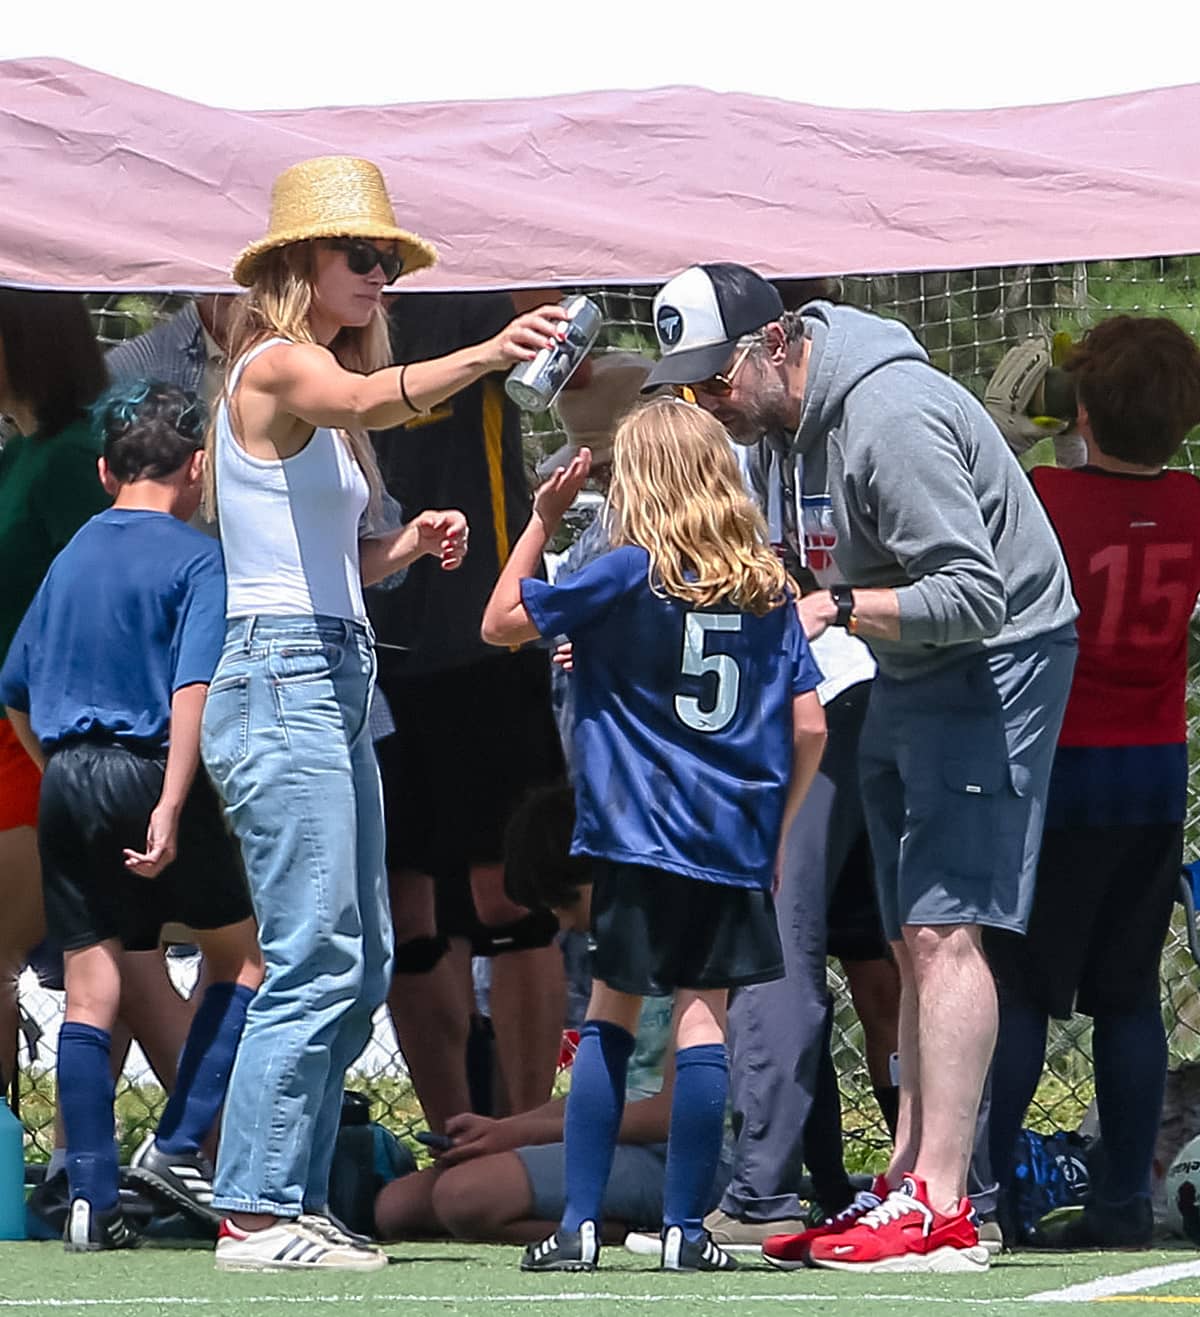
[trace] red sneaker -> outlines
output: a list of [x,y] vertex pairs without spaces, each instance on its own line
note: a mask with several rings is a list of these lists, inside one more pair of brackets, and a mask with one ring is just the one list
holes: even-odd
[[797,1234],[779,1234],[768,1237],[762,1244],[762,1255],[767,1262],[780,1269],[796,1269],[813,1265],[809,1256],[809,1247],[814,1240],[846,1231],[871,1211],[879,1207],[890,1191],[885,1178],[881,1175],[875,1179],[870,1190],[861,1190],[847,1207],[822,1223]]
[[974,1272],[986,1270],[989,1264],[989,1250],[979,1242],[976,1220],[968,1199],[962,1199],[956,1212],[945,1216],[930,1207],[925,1182],[911,1175],[876,1208],[863,1216],[847,1230],[820,1238],[810,1245],[809,1254],[814,1267],[866,1272]]

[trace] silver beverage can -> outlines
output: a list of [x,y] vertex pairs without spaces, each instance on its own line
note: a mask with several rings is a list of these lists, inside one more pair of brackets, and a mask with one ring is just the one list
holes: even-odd
[[596,304],[584,294],[565,298],[561,304],[568,318],[567,335],[552,347],[544,348],[531,360],[520,363],[511,370],[505,382],[506,394],[523,410],[529,412],[543,412],[550,406],[594,344],[602,324],[603,316]]

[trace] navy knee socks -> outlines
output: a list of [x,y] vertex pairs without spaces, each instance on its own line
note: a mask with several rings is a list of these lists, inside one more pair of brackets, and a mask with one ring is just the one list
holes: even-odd
[[575,1232],[583,1221],[601,1221],[603,1196],[607,1184],[624,1107],[627,1065],[634,1047],[634,1037],[620,1026],[604,1021],[587,1021],[583,1026],[573,1066],[565,1119],[565,1178],[566,1198],[562,1229]]
[[1016,1141],[1042,1072],[1045,1056],[1048,1016],[1039,1008],[1028,1004],[1001,1001],[998,1036],[991,1069],[991,1106],[989,1128],[989,1145],[993,1174],[1003,1191],[1011,1181]]
[[686,1238],[694,1242],[703,1236],[703,1220],[709,1205],[721,1150],[728,1085],[728,1065],[726,1049],[722,1043],[684,1048],[676,1053],[676,1076],[673,1097],[663,1200],[663,1227],[681,1226]]
[[65,1022],[59,1033],[57,1073],[58,1099],[67,1137],[66,1165],[71,1198],[87,1200],[96,1210],[108,1210],[116,1205],[118,1198],[118,1162],[114,1139],[114,1085],[110,1070],[111,1037],[108,1031],[81,1023]]
[[1099,1014],[1094,1018],[1093,1053],[1097,1099],[1106,1166],[1103,1182],[1093,1194],[1107,1204],[1118,1205],[1136,1197],[1149,1195],[1153,1152],[1160,1124],[1168,1056],[1167,1041],[1158,1004],[1150,1004],[1138,1010],[1111,1015]]
[[214,983],[207,989],[196,1012],[181,1055],[175,1089],[165,1109],[156,1134],[157,1145],[164,1152],[178,1154],[198,1151],[211,1131],[223,1102],[249,1004],[255,994],[253,989],[232,983]]

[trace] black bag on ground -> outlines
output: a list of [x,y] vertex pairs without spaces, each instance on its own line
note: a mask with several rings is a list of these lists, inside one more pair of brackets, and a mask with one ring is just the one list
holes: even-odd
[[371,1237],[375,1236],[374,1203],[378,1193],[388,1182],[416,1169],[416,1162],[411,1152],[386,1128],[370,1119],[370,1099],[364,1094],[349,1090],[344,1093],[340,1126],[336,1141],[329,1183],[329,1210],[340,1222],[354,1232]]

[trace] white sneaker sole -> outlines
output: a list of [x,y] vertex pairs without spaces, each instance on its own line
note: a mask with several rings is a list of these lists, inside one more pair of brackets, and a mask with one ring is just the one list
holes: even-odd
[[373,1272],[387,1267],[387,1258],[383,1255],[373,1255],[364,1253],[361,1259],[341,1259],[333,1261],[325,1260],[307,1263],[296,1261],[251,1258],[247,1257],[241,1258],[217,1255],[215,1263],[217,1271],[238,1272],[333,1271]]
[[789,1260],[777,1259],[762,1251],[761,1255],[763,1260],[774,1268],[785,1271],[810,1269],[813,1264],[800,1260]]
[[817,1268],[868,1274],[912,1274],[916,1273],[935,1274],[978,1273],[989,1269],[990,1257],[987,1247],[980,1244],[966,1249],[945,1247],[926,1254],[909,1253],[872,1262],[854,1262],[813,1258],[813,1265]]
[[[623,1242],[624,1249],[635,1256],[648,1256],[659,1257],[661,1252],[661,1241],[658,1235],[638,1232],[629,1232]],[[727,1253],[757,1254],[761,1253],[761,1242],[753,1243],[732,1243],[716,1240],[719,1247]]]

